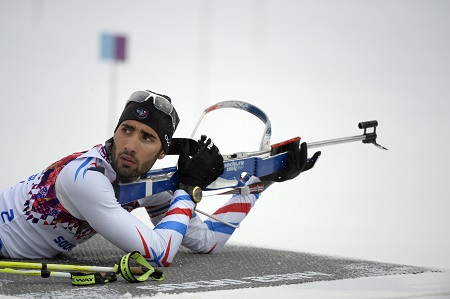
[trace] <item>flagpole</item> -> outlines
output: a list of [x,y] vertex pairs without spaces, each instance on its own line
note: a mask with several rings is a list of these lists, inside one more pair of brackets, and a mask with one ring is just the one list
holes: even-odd
[[101,36],[101,58],[110,62],[109,83],[109,99],[107,107],[108,114],[107,119],[107,137],[110,137],[115,127],[115,123],[117,119],[117,115],[116,115],[118,103],[118,66],[119,62],[124,62],[126,59],[126,42],[127,38],[123,35],[115,35],[107,33],[103,33]]
[[108,138],[109,138],[111,134],[112,134],[115,127],[115,122],[117,119],[117,106],[118,102],[117,99],[117,95],[118,69],[117,62],[113,60],[110,64],[109,91],[109,106],[107,134]]

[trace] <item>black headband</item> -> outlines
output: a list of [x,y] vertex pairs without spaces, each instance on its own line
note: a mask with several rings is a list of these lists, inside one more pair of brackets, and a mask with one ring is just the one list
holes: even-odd
[[[161,141],[164,151],[168,154],[172,137],[179,122],[179,118],[174,108],[171,116],[156,108],[153,102],[153,96],[146,101],[138,102],[130,101],[125,107],[120,117],[117,125],[114,131],[115,132],[121,123],[126,120],[134,120],[147,125],[153,129],[158,135]],[[172,100],[167,96],[156,94],[163,97],[169,101]],[[174,116],[174,122],[172,119]]]

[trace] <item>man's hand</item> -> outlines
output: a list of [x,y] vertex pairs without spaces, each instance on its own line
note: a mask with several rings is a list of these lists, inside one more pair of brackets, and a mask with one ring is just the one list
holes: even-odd
[[287,167],[275,173],[260,177],[261,182],[262,181],[281,182],[292,179],[298,176],[299,174],[312,168],[321,154],[320,150],[317,152],[308,160],[307,149],[307,143],[303,143],[299,146],[300,141],[296,141],[291,143],[289,148],[287,152]]
[[206,142],[200,141],[196,147],[192,148],[187,140],[184,140],[181,147],[178,163],[178,168],[180,176],[180,185],[189,186],[197,186],[203,189],[205,188],[217,179],[224,171],[223,158],[215,144],[208,138]]

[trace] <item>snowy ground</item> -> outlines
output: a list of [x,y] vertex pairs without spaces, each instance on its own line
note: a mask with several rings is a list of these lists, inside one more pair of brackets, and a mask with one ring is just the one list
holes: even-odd
[[[152,297],[138,297],[142,299],[151,298],[161,299],[215,299],[248,298],[268,299],[279,297],[286,299],[300,298],[319,299],[339,298],[354,299],[370,299],[427,298],[440,298],[438,299],[450,298],[450,271],[443,272],[429,272],[418,274],[399,275],[351,279],[331,281],[315,282],[293,285],[286,285],[275,287],[204,292],[194,293],[166,294],[160,293]],[[20,297],[4,296],[0,295],[0,299],[11,299]],[[126,294],[121,298],[132,298],[132,296]]]
[[277,287],[250,289],[244,289],[225,291],[216,291],[200,293],[184,293],[175,295],[159,294],[153,298],[184,299],[199,298],[208,299],[251,298],[266,299],[280,297],[284,299],[299,298],[319,299],[334,298],[358,299],[375,298],[450,298],[450,272],[438,273],[428,272],[421,274],[402,275],[362,278],[332,281],[307,283],[296,285],[285,285]]
[[[355,298],[361,299],[416,298],[450,298],[450,269],[440,269],[444,272],[431,272],[415,274],[387,276],[316,282],[293,285],[285,285],[277,287],[260,288],[252,289],[241,289],[222,291],[217,291],[194,293],[183,293],[175,295],[163,294],[159,294],[153,298],[184,299],[210,299],[251,298],[266,299],[280,297],[284,299],[305,298],[313,299],[342,298],[350,299]],[[146,220],[143,214],[138,210],[134,214],[145,222]]]
[[[205,299],[253,298],[264,299],[274,298],[281,295],[283,299],[300,298],[318,299],[327,298],[344,298],[349,299],[356,298],[360,299],[371,298],[387,299],[388,298],[450,298],[450,269],[437,269],[443,272],[429,272],[418,274],[399,275],[363,278],[329,281],[325,281],[275,287],[248,289],[239,289],[227,291],[217,291],[194,293],[183,293],[175,295],[171,294],[158,294],[155,298],[184,299],[198,298]],[[133,213],[145,223],[146,220],[142,211],[138,210]]]
[[426,272],[428,273],[362,278],[322,282],[316,282],[293,285],[285,285],[277,287],[250,289],[243,289],[224,291],[215,291],[199,293],[185,293],[173,295],[161,294],[150,298],[184,299],[198,298],[205,299],[254,298],[262,299],[281,297],[284,299],[299,298],[319,299],[336,298],[356,299],[377,298],[383,299],[392,298],[450,298],[450,272],[439,273],[433,272]]

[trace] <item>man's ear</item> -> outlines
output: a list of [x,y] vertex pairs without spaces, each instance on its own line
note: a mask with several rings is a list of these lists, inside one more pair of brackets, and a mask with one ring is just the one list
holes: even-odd
[[166,155],[166,154],[164,150],[162,150],[159,155],[158,158],[159,160],[163,159]]

